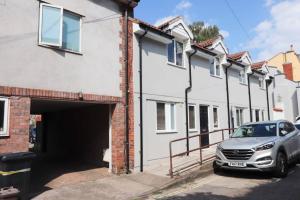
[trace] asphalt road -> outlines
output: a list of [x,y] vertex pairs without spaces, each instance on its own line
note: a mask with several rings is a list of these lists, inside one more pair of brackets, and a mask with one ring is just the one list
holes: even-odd
[[271,174],[267,174],[255,172],[232,172],[234,171],[223,172],[217,175],[215,174],[209,176],[181,186],[163,192],[163,193],[151,196],[149,199],[179,200],[300,200],[300,165],[291,168],[288,177],[281,179],[273,178]]

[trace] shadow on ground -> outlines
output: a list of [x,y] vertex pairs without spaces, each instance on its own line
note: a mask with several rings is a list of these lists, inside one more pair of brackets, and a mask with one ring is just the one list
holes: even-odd
[[195,189],[186,194],[185,193],[177,196],[168,197],[162,199],[167,200],[229,200],[290,200],[300,200],[300,166],[291,168],[289,176],[283,179],[278,179],[272,178],[271,174],[267,174],[251,172],[236,172],[230,171],[221,173],[220,176],[235,177],[245,179],[268,179],[272,182],[266,184],[262,184],[249,190],[249,191],[244,194],[237,196],[239,190],[234,191],[234,188],[226,188],[226,186],[219,188],[209,188],[207,187]]

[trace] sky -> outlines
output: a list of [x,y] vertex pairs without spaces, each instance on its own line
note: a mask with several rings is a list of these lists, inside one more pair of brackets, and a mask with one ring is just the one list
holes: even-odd
[[135,10],[135,17],[152,24],[158,24],[177,15],[183,16],[185,21],[189,24],[195,21],[203,21],[208,25],[216,25],[220,28],[220,32],[225,38],[224,42],[229,49],[229,52],[232,53],[245,50],[250,52],[253,61],[259,61],[268,59],[280,52],[284,52],[290,50],[290,45],[293,44],[294,49],[300,53],[300,0],[141,0],[138,6]]

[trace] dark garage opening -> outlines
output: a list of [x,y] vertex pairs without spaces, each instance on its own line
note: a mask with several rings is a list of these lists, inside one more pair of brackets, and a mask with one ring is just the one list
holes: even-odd
[[104,161],[104,154],[109,152],[109,129],[110,124],[109,105],[105,104],[100,104],[81,102],[76,102],[53,100],[32,99],[31,104],[31,117],[30,140],[31,144],[30,149],[38,155],[32,165],[32,193],[37,194],[45,190],[56,188],[66,185],[86,181],[94,180],[108,176],[109,160]]

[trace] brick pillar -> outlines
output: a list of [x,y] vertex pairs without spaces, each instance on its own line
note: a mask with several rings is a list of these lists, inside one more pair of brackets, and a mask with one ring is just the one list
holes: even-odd
[[10,97],[9,100],[9,120],[8,124],[9,136],[0,138],[0,153],[17,152],[21,152],[28,151],[29,145],[29,131],[30,109],[30,98],[28,97]]
[[293,81],[293,68],[292,63],[285,63],[284,65],[283,63],[283,67],[284,75],[285,73],[287,79]]
[[112,109],[112,116],[111,114],[112,120],[111,122],[112,132],[112,172],[115,173],[119,174],[123,172],[124,172],[125,164],[124,150],[125,130],[125,108],[123,104],[121,103],[117,103]]

